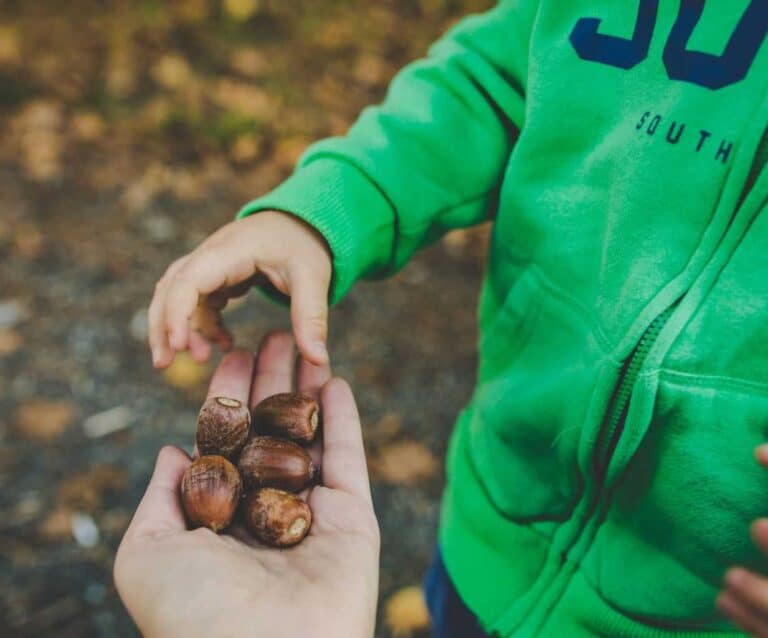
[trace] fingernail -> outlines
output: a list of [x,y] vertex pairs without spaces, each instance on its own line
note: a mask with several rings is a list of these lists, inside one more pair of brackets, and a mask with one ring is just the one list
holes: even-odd
[[318,340],[310,343],[310,349],[317,359],[326,362],[329,360],[329,357],[326,345],[323,341]]

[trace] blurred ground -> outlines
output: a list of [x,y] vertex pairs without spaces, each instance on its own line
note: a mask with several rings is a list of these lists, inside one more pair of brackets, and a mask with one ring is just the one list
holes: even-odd
[[[190,249],[247,201],[284,178],[306,143],[318,137],[343,132],[362,106],[380,98],[393,71],[426,51],[427,45],[460,15],[486,8],[491,0],[179,0],[0,2],[0,636],[136,636],[111,584],[112,556],[152,467],[157,449],[167,442],[189,447],[210,370],[183,360],[164,376],[152,370],[144,343],[145,311],[154,283],[170,261]],[[404,587],[419,583],[433,550],[446,443],[456,414],[470,394],[474,377],[475,305],[485,246],[484,230],[452,233],[390,281],[359,286],[332,314],[331,350],[337,373],[350,379],[359,400],[373,474],[376,505],[383,532],[381,595],[384,603]],[[240,343],[254,348],[266,330],[287,326],[286,314],[253,294],[228,314]],[[405,636],[413,604],[406,591],[390,614]],[[382,620],[377,636],[395,635],[392,627]]]

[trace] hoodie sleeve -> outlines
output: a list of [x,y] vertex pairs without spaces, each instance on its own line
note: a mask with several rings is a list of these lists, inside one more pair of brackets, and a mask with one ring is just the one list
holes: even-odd
[[524,117],[525,81],[532,0],[502,0],[493,10],[463,20],[431,48],[427,57],[406,67],[394,78],[383,104],[365,109],[346,136],[323,140],[311,146],[301,158],[293,175],[271,192],[247,204],[239,213],[239,218],[267,209],[286,211],[311,224],[326,238],[333,256],[333,279],[329,301],[336,303],[359,277],[382,277],[399,269],[417,249],[434,241],[449,230],[476,224],[492,216],[504,167]]

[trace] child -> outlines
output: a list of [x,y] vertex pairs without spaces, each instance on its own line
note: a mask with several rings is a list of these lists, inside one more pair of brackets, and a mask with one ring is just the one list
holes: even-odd
[[[209,356],[209,340],[229,348],[231,339],[218,318],[225,301],[260,276],[291,300],[293,328],[302,354],[317,365],[325,362],[327,303],[339,301],[357,279],[391,273],[448,230],[495,220],[481,303],[478,383],[452,437],[437,560],[430,589],[444,614],[456,614],[498,636],[724,636],[736,630],[714,604],[727,568],[735,564],[766,572],[768,562],[749,539],[749,525],[767,509],[768,477],[750,458],[768,432],[768,177],[766,170],[768,111],[768,1],[586,2],[507,0],[483,15],[468,18],[395,79],[383,105],[365,111],[346,137],[322,141],[306,151],[294,175],[274,191],[248,204],[238,217],[168,269],[157,289],[150,312],[152,353],[157,367],[169,365],[175,351],[187,349],[199,360]],[[739,588],[748,573],[734,570],[720,607],[750,631],[765,632],[768,604],[758,604],[761,579]],[[762,523],[754,529],[764,548],[768,537]]]

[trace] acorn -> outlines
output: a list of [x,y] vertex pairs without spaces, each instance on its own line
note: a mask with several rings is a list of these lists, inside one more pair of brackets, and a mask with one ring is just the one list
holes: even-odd
[[251,416],[247,406],[239,400],[225,397],[213,397],[206,400],[199,413],[197,424],[196,441],[199,453],[203,455],[220,455],[234,461],[247,441],[250,433]]
[[191,527],[205,526],[217,533],[229,525],[241,500],[242,490],[242,483],[239,473],[233,464],[222,456],[202,456],[194,461],[183,474],[181,485],[181,496],[183,508]]
[[271,487],[292,492],[297,492],[318,482],[320,475],[320,470],[314,463],[306,450],[294,442],[269,436],[254,436],[243,449],[238,464],[238,468],[245,486],[248,489]]
[[316,401],[310,397],[300,393],[281,393],[266,398],[257,405],[253,412],[254,423],[260,432],[285,437],[304,444],[311,442],[314,438],[319,424],[319,407]]
[[257,539],[266,544],[277,547],[287,547],[297,544],[308,534],[312,523],[312,513],[307,503],[297,496],[282,490],[271,488],[265,488],[250,493],[246,496],[242,509],[242,518],[246,527]]

